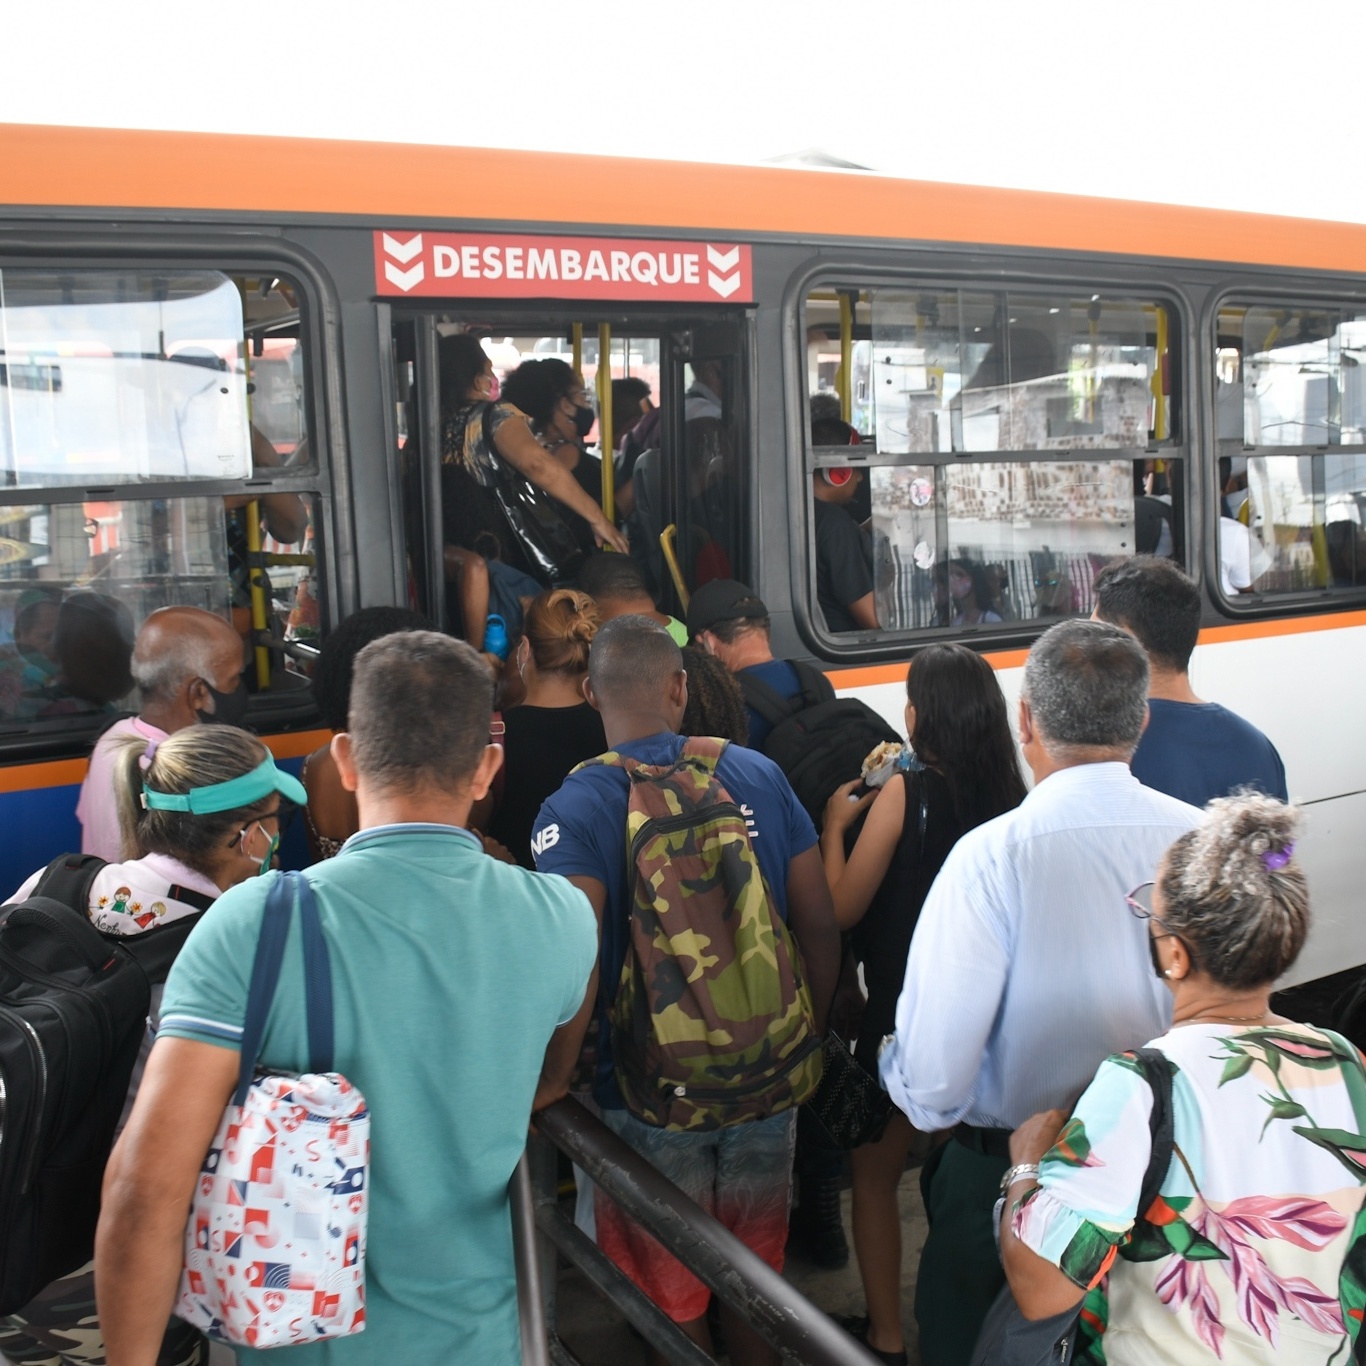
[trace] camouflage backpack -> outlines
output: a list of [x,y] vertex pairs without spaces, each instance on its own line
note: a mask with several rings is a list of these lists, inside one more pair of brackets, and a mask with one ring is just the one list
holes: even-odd
[[616,1075],[629,1111],[649,1124],[675,1130],[701,1131],[763,1118],[798,1105],[812,1094],[820,1078],[822,1057],[810,997],[790,935],[777,913],[751,844],[743,813],[715,775],[727,741],[692,737],[672,766],[650,766],[610,753],[588,762],[623,767],[631,781],[627,821],[629,874],[634,886],[630,940],[610,1018]]

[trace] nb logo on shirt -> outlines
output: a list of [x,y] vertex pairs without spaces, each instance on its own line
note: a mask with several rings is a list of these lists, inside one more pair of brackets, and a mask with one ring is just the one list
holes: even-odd
[[559,842],[560,831],[558,824],[552,823],[543,828],[531,841],[531,848],[533,856],[537,857]]

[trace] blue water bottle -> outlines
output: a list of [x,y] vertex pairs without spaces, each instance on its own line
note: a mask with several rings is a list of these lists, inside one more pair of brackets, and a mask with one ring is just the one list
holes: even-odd
[[505,620],[497,613],[488,615],[483,643],[483,652],[494,655],[501,660],[505,660],[509,650],[509,640]]

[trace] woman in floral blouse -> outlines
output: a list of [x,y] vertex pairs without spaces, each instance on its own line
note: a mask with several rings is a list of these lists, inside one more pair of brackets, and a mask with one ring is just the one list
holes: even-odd
[[1215,1359],[1225,1362],[1340,1363],[1351,1361],[1366,1301],[1366,1215],[1362,1211],[1366,1156],[1366,1075],[1358,1051],[1337,1036],[1273,1016],[1268,1006],[1272,985],[1294,962],[1309,926],[1305,875],[1293,856],[1297,814],[1273,799],[1250,793],[1210,803],[1205,823],[1173,844],[1153,883],[1134,891],[1130,908],[1148,921],[1154,969],[1173,992],[1173,1028],[1152,1044],[1172,1066],[1174,1152],[1157,1198],[1145,1211],[1135,1209],[1151,1151],[1152,1091],[1131,1054],[1110,1057],[1069,1116],[1057,1110],[1033,1117],[1014,1133],[1001,1228],[1002,1259],[1018,1307],[1031,1320],[1080,1308],[1077,1361],[1115,1366]]

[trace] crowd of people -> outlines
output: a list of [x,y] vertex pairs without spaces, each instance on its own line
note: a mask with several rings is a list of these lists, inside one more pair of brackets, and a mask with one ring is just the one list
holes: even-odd
[[[600,552],[568,586],[528,597],[500,667],[414,612],[370,607],[341,623],[326,641],[313,681],[331,742],[309,756],[299,783],[239,724],[241,638],[210,612],[170,607],[147,618],[131,655],[142,706],[98,741],[79,797],[84,851],[104,858],[81,907],[98,930],[127,939],[188,929],[153,997],[153,1021],[106,1174],[95,1256],[0,1322],[0,1351],[17,1363],[205,1363],[206,1340],[173,1317],[189,1200],[237,1075],[246,1004],[284,820],[301,808],[313,861],[306,871],[331,957],[337,1069],[365,1095],[373,1120],[364,1332],[288,1351],[318,1362],[520,1360],[508,1187],[533,1111],[577,1089],[602,1122],[778,1271],[785,1265],[794,1165],[819,1188],[831,1169],[797,1156],[798,1111],[820,1084],[821,1040],[838,1032],[893,1103],[886,1125],[851,1151],[852,1233],[867,1310],[846,1325],[881,1362],[906,1362],[897,1186],[916,1166],[929,1223],[913,1307],[921,1361],[939,1366],[997,1360],[983,1326],[1055,1324],[1082,1362],[1329,1360],[1356,1338],[1365,1297],[1361,1151],[1366,1148],[1366,1075],[1358,1052],[1333,1033],[1272,1015],[1269,993],[1304,944],[1310,909],[1283,767],[1270,739],[1190,686],[1189,664],[1199,630],[1199,590],[1171,561],[1139,555],[1098,576],[1094,619],[1060,621],[1030,649],[1015,716],[983,657],[961,645],[929,645],[906,676],[905,744],[882,745],[811,807],[767,750],[792,717],[835,700],[807,664],[773,657],[768,608],[748,585],[719,577],[695,592],[682,622],[660,611],[633,560]],[[580,1204],[597,1244],[691,1339],[742,1364],[777,1362],[777,1354],[736,1314],[709,1315],[710,1291],[599,1188]],[[306,980],[288,955],[263,1036],[263,1066],[308,1070]],[[946,582],[963,612],[982,610],[977,576],[949,564]],[[1171,1094],[1151,1082],[1143,1046],[1165,1059]],[[574,393],[565,391],[545,421],[568,425]],[[39,869],[9,900],[41,889]]]

